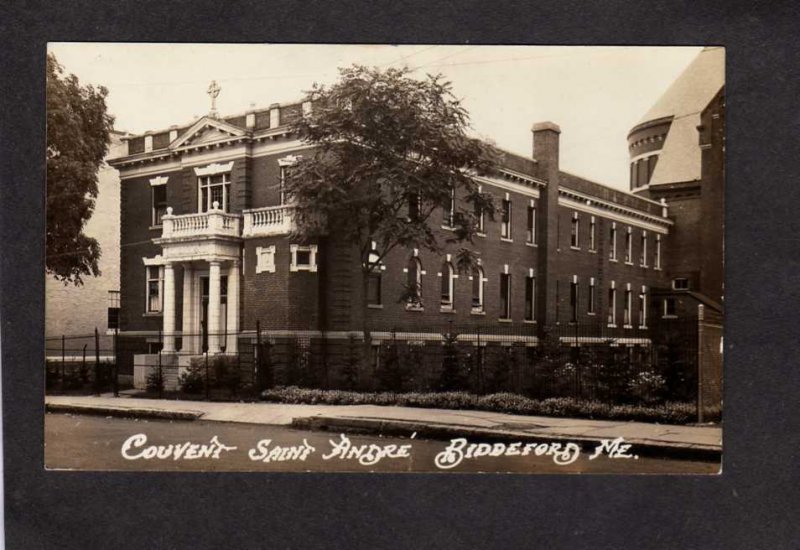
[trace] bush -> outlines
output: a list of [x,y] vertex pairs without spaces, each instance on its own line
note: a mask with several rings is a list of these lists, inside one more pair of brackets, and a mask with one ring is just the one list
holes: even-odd
[[696,417],[696,404],[683,402],[669,402],[659,406],[639,405],[616,405],[595,401],[585,401],[570,397],[551,398],[542,400],[531,399],[515,393],[497,393],[485,395],[477,395],[461,391],[454,391],[434,393],[422,392],[397,393],[391,392],[365,393],[337,390],[304,389],[292,386],[265,390],[261,395],[262,400],[284,404],[371,405],[396,406],[444,409],[458,409],[479,410],[514,414],[653,422],[673,424],[684,424],[693,422]]
[[148,392],[153,393],[162,393],[164,388],[164,378],[163,373],[161,368],[151,368],[146,377],[146,388]]
[[193,359],[191,364],[185,371],[181,373],[178,379],[178,384],[181,390],[182,391],[188,394],[198,394],[203,392],[205,388],[205,370],[204,365],[197,364]]

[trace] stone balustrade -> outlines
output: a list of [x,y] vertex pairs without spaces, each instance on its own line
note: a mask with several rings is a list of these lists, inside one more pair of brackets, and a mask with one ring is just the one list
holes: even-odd
[[294,229],[294,225],[292,217],[292,207],[287,205],[252,209],[243,211],[243,237],[282,235],[291,233]]
[[241,237],[241,216],[237,214],[227,213],[218,208],[216,201],[213,208],[207,212],[182,215],[173,215],[171,207],[167,209],[167,214],[162,217],[162,238],[202,237],[207,236],[222,236]]

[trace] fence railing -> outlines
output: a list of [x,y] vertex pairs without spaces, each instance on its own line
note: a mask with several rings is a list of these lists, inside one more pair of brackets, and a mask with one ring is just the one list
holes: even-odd
[[[618,404],[697,400],[698,354],[697,319],[689,318],[663,323],[652,329],[613,330],[602,324],[558,324],[539,331],[535,326],[516,327],[439,325],[414,328],[414,332],[396,330],[372,331],[366,337],[359,331],[333,337],[319,333],[297,336],[255,328],[238,336],[236,353],[179,355],[160,352],[163,335],[95,335],[47,338],[48,391],[117,391],[134,383],[154,395],[184,395],[207,399],[258,398],[261,391],[278,385],[363,391],[423,392],[457,390],[479,394],[508,392],[536,398],[566,397]],[[209,334],[174,334],[179,351],[184,337],[190,336],[196,342],[206,342]]]

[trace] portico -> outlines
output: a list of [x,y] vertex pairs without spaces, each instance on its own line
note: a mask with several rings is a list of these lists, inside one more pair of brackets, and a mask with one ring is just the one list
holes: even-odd
[[[164,250],[160,262],[163,266],[163,353],[199,354],[206,351],[210,354],[238,352],[237,338],[239,330],[241,259],[240,215],[222,212],[215,201],[213,209],[208,212],[174,217],[170,207],[162,220],[163,226],[162,237],[154,240]],[[182,275],[181,326],[179,331],[176,325],[178,304],[176,286],[178,272]],[[178,351],[176,338],[181,335],[181,345]]]

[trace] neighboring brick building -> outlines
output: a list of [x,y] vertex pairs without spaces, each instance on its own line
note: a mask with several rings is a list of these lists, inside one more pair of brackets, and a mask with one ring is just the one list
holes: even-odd
[[629,133],[628,140],[630,156],[630,184],[633,194],[667,203],[674,227],[665,252],[670,259],[666,268],[670,288],[660,294],[660,308],[663,315],[682,315],[696,311],[700,303],[721,313],[723,296],[724,132],[724,72],[725,50],[720,47],[708,47],[700,53]]
[[91,336],[96,328],[102,335],[116,327],[119,300],[120,278],[119,236],[120,220],[120,180],[118,171],[109,165],[108,161],[127,152],[125,144],[122,140],[124,133],[112,131],[106,162],[99,167],[97,177],[98,193],[93,214],[84,227],[85,234],[98,240],[102,253],[97,263],[101,273],[99,277],[84,277],[82,285],[65,284],[50,275],[46,276],[45,334],[48,339],[47,346],[49,354],[61,353],[60,336]]

